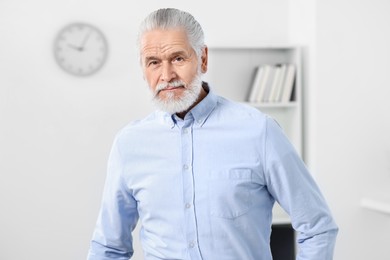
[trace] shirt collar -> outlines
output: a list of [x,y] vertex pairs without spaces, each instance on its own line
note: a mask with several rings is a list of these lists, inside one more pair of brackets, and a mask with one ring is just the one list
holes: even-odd
[[[204,99],[202,100],[186,114],[184,120],[188,119],[193,118],[194,122],[200,126],[202,126],[207,120],[209,116],[216,106],[217,104],[217,97],[210,88],[207,82],[202,82],[202,86],[204,90],[208,93]],[[164,122],[168,123],[172,129],[176,125],[178,120],[182,120],[174,114],[173,115],[165,112],[163,114]]]

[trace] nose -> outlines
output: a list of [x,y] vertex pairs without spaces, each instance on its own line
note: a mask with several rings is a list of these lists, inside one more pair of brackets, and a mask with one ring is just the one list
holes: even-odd
[[169,82],[176,77],[176,73],[175,72],[172,64],[170,63],[163,63],[162,67],[161,76],[161,80],[166,81],[164,82]]

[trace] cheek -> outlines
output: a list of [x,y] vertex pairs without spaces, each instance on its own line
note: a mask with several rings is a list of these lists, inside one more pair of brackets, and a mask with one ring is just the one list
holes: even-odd
[[158,79],[157,78],[154,74],[147,71],[144,71],[144,79],[147,83],[150,89],[154,91],[158,83]]
[[191,66],[189,69],[188,67],[182,70],[178,70],[177,76],[181,79],[187,83],[191,83],[197,74],[197,67],[195,66]]

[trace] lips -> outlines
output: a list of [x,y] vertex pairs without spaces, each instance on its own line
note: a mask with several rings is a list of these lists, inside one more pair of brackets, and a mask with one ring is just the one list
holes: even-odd
[[184,86],[175,86],[171,87],[169,86],[164,89],[162,90],[172,90],[180,88],[184,88]]
[[182,85],[178,86],[168,86],[158,91],[159,94],[161,91],[173,91],[180,88],[184,88],[184,86]]

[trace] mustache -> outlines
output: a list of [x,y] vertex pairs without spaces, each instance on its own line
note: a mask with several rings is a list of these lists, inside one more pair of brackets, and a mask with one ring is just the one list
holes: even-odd
[[184,82],[180,80],[174,80],[176,81],[168,82],[164,82],[157,85],[155,91],[155,95],[157,95],[163,90],[168,88],[181,87],[181,86],[185,88],[187,87],[185,82]]

